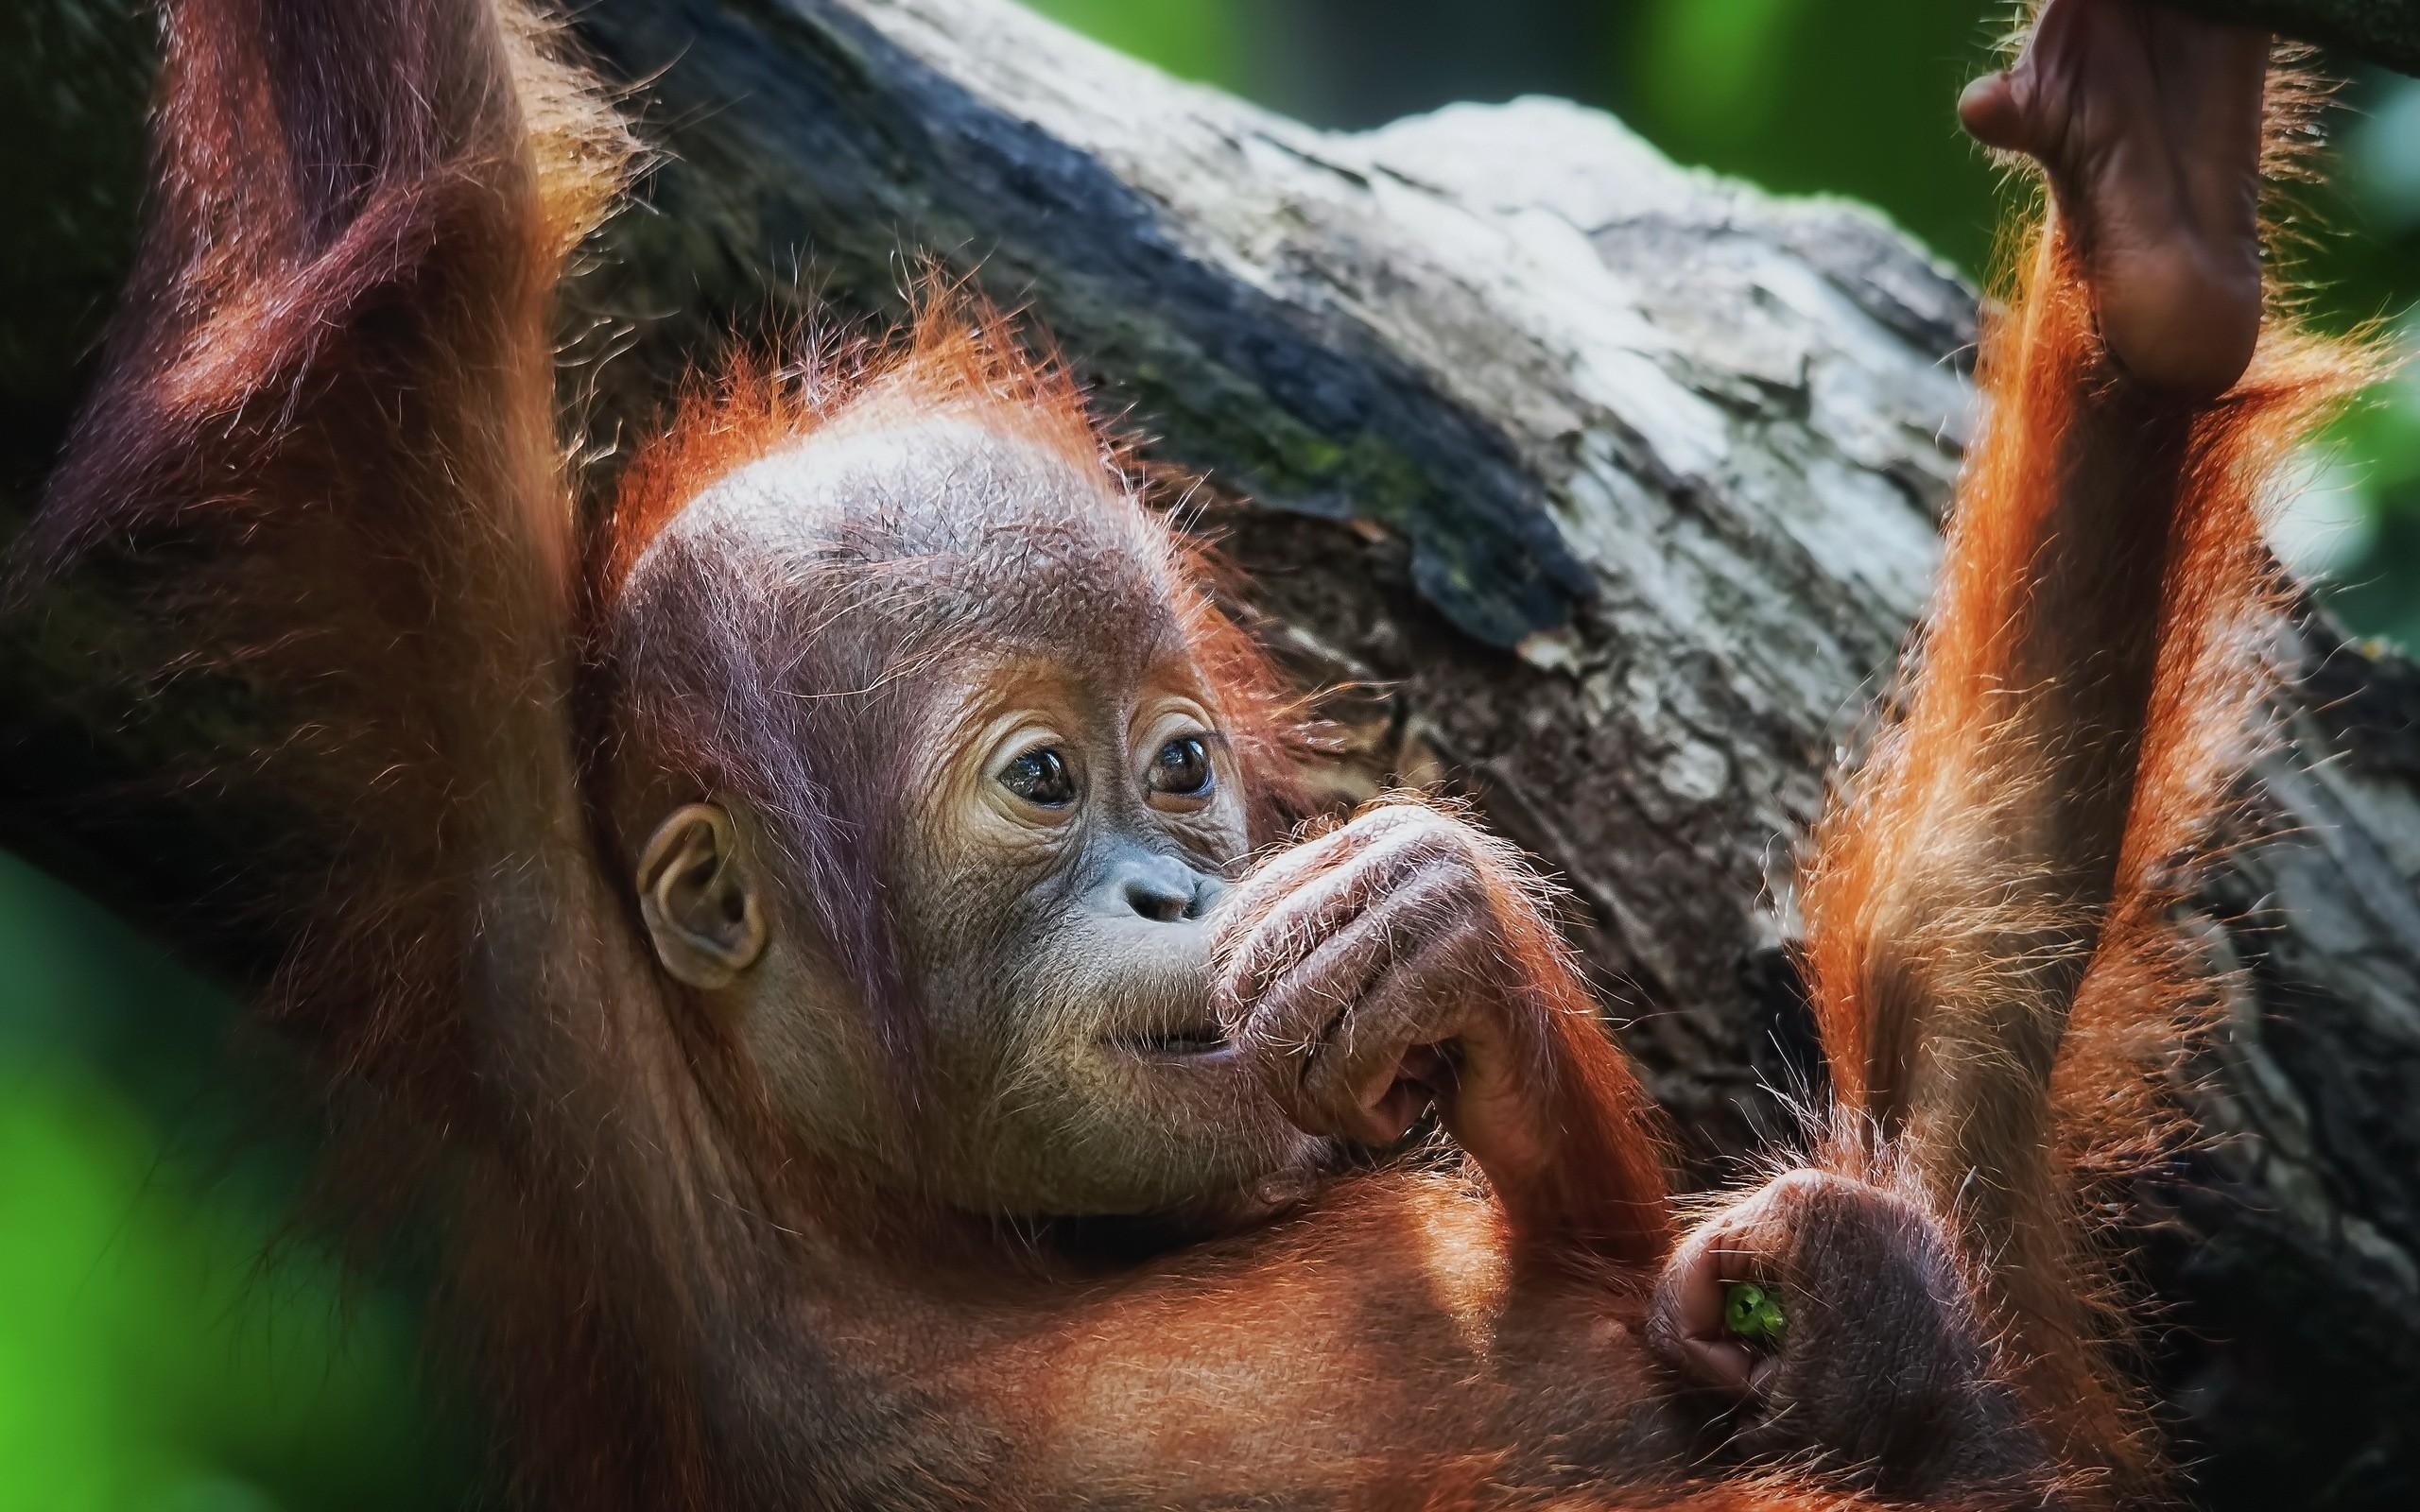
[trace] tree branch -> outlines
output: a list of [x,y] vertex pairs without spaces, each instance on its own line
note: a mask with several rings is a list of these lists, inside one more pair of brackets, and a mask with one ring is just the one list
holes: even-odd
[[2295,40],[2318,43],[2347,57],[2372,62],[2407,74],[2420,75],[2420,4],[2412,0],[2170,0],[2181,8],[2223,19],[2256,25]]

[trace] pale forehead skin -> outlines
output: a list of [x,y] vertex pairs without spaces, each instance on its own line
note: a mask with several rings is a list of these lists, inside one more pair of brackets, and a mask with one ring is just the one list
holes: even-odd
[[[1105,464],[1082,465],[1057,449],[971,414],[902,421],[894,414],[845,415],[796,444],[748,463],[703,489],[666,528],[666,539],[714,535],[719,548],[740,552],[807,581],[845,577],[851,587],[844,612],[878,624],[891,643],[975,630],[979,637],[958,646],[989,661],[1037,657],[1097,669],[1113,679],[1138,681],[1154,663],[1184,655],[1184,634],[1174,607],[1177,582],[1167,537]],[[644,577],[653,547],[635,571]]]

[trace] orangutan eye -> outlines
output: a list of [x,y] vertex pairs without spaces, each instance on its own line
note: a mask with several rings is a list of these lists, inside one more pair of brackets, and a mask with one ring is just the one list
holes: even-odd
[[1148,779],[1151,791],[1177,797],[1201,797],[1211,791],[1215,776],[1204,741],[1200,736],[1185,736],[1168,741],[1156,752]]
[[1059,808],[1073,802],[1077,795],[1075,781],[1063,755],[1057,747],[1041,747],[1023,753],[1010,761],[1000,773],[997,781],[1021,799],[1041,807]]

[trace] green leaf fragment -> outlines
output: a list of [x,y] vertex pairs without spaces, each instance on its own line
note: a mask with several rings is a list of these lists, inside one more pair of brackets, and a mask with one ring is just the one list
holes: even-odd
[[1724,1307],[1724,1322],[1727,1332],[1739,1338],[1753,1342],[1771,1343],[1778,1340],[1785,1328],[1785,1316],[1777,1295],[1754,1282],[1735,1282],[1727,1287]]

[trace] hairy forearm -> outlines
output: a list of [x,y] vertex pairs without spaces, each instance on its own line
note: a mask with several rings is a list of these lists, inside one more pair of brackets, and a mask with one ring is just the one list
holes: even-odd
[[1572,1265],[1615,1279],[1627,1275],[1644,1284],[1671,1247],[1671,1216],[1667,1177],[1660,1157],[1667,1143],[1661,1121],[1630,1064],[1599,1026],[1577,982],[1564,994],[1575,1006],[1547,1011],[1538,1024],[1541,1061],[1532,1093],[1542,1100],[1544,1141],[1536,1160],[1522,1170],[1489,1169],[1522,1261],[1547,1266]]
[[[1945,545],[1944,576],[1897,721],[1885,730],[1850,807],[1833,817],[1811,906],[1818,967],[1872,1024],[1853,1091],[1887,1125],[1933,1095],[1932,1080],[2021,1101],[2043,1082],[2116,888],[2171,612],[2167,579],[2189,522],[2183,505],[2199,411],[2148,393],[2105,354],[2079,265],[2055,229],[2047,233],[2017,301],[1988,333],[1980,365],[1988,416]],[[2014,1064],[2015,1077],[1933,1077],[1979,1054]],[[1974,1123],[1972,1108],[1935,1108],[1955,1127]]]
[[1577,1277],[1530,1275],[1515,1262],[1493,1206],[1458,1184],[1384,1171],[1347,1177],[1301,1211],[1230,1246],[1212,1246],[1092,1288],[1051,1293],[935,1329],[932,1337],[970,1343],[942,1380],[959,1410],[1014,1427],[1011,1459],[1047,1505],[1253,1502],[1256,1505],[1412,1504],[1464,1466],[1484,1468],[1497,1506],[1512,1488],[1647,1479],[1685,1465],[1692,1448],[1671,1410],[1669,1386],[1639,1343],[1638,1304]]
[[[2030,954],[2011,939],[2003,958],[2034,960],[2046,992],[2071,995],[2112,893],[2153,695],[2198,405],[2152,394],[2108,357],[2094,328],[2089,292],[2064,236],[2046,236],[2023,307],[1985,359],[1998,406],[1988,445],[2031,454],[1985,464],[1995,488],[1966,500],[1947,548],[1951,564],[1910,718],[1944,761],[1927,821],[1982,893],[2038,902],[2041,917],[2010,916],[2021,935],[2046,927],[2053,937]],[[1921,870],[1904,880],[1910,909],[1959,907],[1979,891],[1976,885],[1932,894]]]

